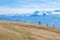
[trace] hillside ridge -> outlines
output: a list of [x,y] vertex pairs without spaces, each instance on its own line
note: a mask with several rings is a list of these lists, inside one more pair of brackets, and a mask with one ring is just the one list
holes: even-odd
[[0,21],[0,40],[60,40],[60,29],[46,26],[44,25],[33,24],[21,22],[12,22],[4,21]]

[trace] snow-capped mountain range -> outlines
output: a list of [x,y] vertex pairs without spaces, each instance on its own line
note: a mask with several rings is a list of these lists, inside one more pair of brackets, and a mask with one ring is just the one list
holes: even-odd
[[53,11],[35,11],[31,13],[27,13],[21,14],[18,13],[14,14],[10,14],[4,15],[6,14],[0,14],[0,20],[5,20],[18,22],[27,22],[36,24],[40,24],[38,23],[41,22],[41,24],[46,25],[48,24],[48,26],[54,26],[58,28],[60,28],[60,10],[55,10]]
[[60,15],[60,10],[58,10],[48,11],[42,10],[44,11],[39,10],[38,12],[37,10],[29,13],[22,13],[24,12],[20,13],[5,13],[7,14],[3,13],[0,13],[0,15],[5,15],[12,16],[16,15],[17,17],[17,15],[24,16],[36,15],[45,15],[43,14],[48,15],[57,15],[55,14]]

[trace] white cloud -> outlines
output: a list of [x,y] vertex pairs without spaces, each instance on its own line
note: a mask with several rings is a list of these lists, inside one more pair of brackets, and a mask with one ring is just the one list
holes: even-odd
[[55,14],[60,15],[60,12],[52,12],[52,14],[57,15]]
[[14,14],[19,13],[20,14],[25,13],[29,13],[34,11],[34,9],[30,9],[22,8],[16,8],[4,7],[0,7],[0,14]]
[[51,3],[56,5],[60,5],[60,2],[58,2],[54,1],[56,2],[51,2]]
[[[36,10],[37,10],[41,11],[39,10],[43,11],[41,10],[46,11],[50,11],[58,9],[60,9],[60,8],[38,8],[40,7],[36,8],[13,8],[4,6],[0,6],[0,14],[17,14],[15,13],[22,14],[28,14],[26,13],[31,14]],[[58,14],[58,13],[57,12],[57,14]]]

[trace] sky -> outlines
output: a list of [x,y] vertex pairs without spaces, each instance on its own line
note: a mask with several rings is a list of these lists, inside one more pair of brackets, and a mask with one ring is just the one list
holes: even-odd
[[14,13],[12,14],[17,13],[28,13],[32,12],[36,10],[51,10],[60,9],[60,0],[0,0],[0,14],[4,14],[5,12],[5,14],[10,13],[8,14]]

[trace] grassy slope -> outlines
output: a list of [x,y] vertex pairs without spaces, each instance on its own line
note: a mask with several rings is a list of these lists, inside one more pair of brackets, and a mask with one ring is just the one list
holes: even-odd
[[21,23],[13,22],[4,22],[0,21],[0,40],[60,40],[60,29],[53,28],[45,26],[34,24],[30,24],[19,22]]

